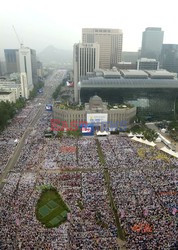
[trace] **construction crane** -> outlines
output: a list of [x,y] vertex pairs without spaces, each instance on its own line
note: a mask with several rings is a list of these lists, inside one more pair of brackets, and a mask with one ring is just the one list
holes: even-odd
[[20,48],[24,47],[23,46],[23,44],[20,40],[15,28],[13,24],[12,26],[18,41],[20,45]]

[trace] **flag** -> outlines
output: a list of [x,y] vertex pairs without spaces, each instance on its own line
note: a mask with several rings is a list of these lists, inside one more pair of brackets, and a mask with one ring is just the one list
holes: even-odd
[[148,216],[148,209],[145,208],[143,212],[143,213],[145,217]]
[[120,212],[121,216],[119,217],[124,218],[125,217],[125,213],[123,209],[121,209]]
[[177,208],[173,208],[172,210],[172,214],[175,215],[177,212]]
[[20,222],[18,218],[16,218],[15,222],[16,220],[16,225],[19,226],[20,226]]

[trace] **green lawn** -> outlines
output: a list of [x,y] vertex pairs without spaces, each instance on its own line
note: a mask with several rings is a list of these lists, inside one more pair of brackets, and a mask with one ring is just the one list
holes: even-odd
[[67,220],[67,213],[71,211],[69,209],[57,191],[53,188],[51,189],[43,190],[39,199],[36,205],[36,216],[39,221],[48,228],[54,227],[58,227],[59,225]]

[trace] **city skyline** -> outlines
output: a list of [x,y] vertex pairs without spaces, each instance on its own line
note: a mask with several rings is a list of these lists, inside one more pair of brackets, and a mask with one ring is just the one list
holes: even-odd
[[[176,8],[177,4],[175,0],[170,0],[168,7],[160,1],[156,1],[151,0],[148,5],[145,6],[141,0],[137,0],[133,2],[127,1],[119,3],[115,0],[111,0],[109,3],[105,1],[97,1],[91,0],[89,4],[85,6],[83,5],[81,0],[78,0],[77,3],[72,1],[67,1],[60,3],[55,0],[49,2],[40,0],[36,2],[32,0],[29,5],[27,1],[18,0],[14,2],[8,1],[1,4],[0,29],[1,42],[0,47],[1,53],[2,55],[2,49],[11,48],[19,48],[19,43],[12,27],[14,25],[20,40],[27,46],[37,50],[38,53],[51,44],[58,48],[63,49],[72,50],[73,44],[82,41],[82,28],[115,28],[123,30],[123,51],[136,51],[141,47],[142,33],[146,27],[161,27],[164,31],[164,43],[178,43],[178,35],[176,33],[172,24],[176,22]],[[169,6],[173,6],[171,9],[170,13]]]

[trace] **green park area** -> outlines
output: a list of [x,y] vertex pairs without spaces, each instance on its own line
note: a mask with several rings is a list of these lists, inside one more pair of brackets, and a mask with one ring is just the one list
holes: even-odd
[[70,211],[60,195],[55,188],[51,187],[49,190],[49,188],[43,189],[40,197],[37,203],[36,208],[36,216],[39,221],[48,228],[57,227],[61,224],[65,222],[67,219],[67,213],[71,212]]

